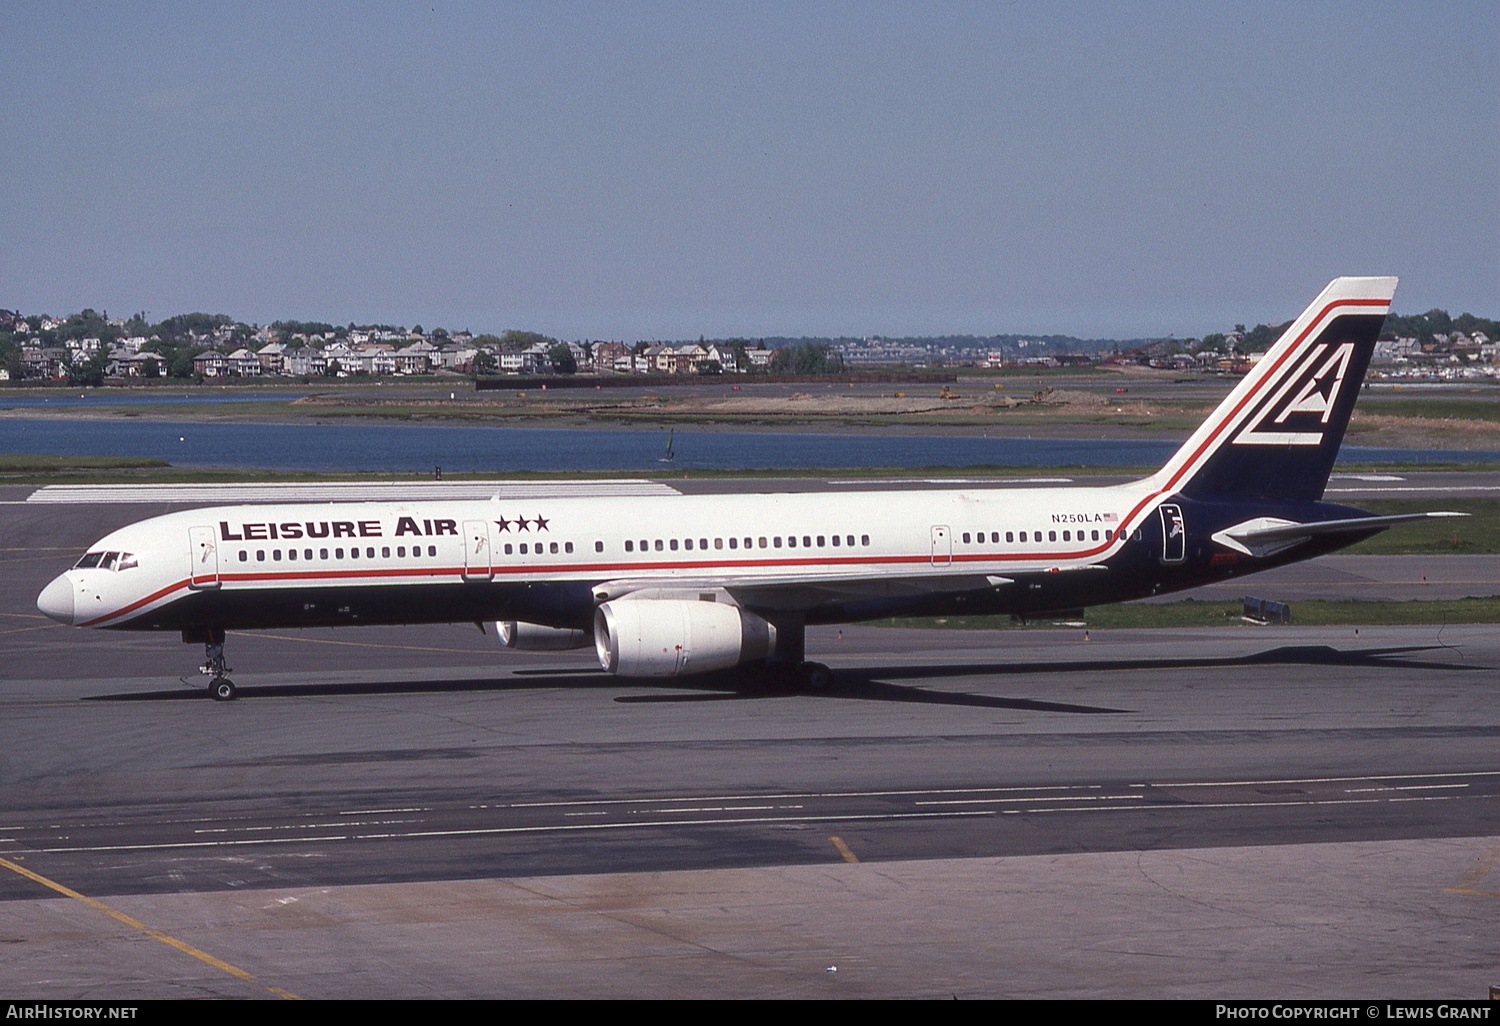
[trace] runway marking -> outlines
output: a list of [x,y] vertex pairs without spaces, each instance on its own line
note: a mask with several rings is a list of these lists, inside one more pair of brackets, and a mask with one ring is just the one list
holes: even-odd
[[[1045,785],[1028,787],[920,789],[791,793],[775,795],[782,799],[873,797],[898,797],[918,795],[965,794],[990,794],[1071,790],[1101,790],[1103,785]],[[724,801],[765,800],[765,794],[732,794],[705,796],[690,798],[662,798],[654,801],[640,798],[510,803],[499,805],[477,805],[469,807],[476,809],[503,808],[539,808],[569,806],[635,804],[656,804],[685,801]]]
[[1133,787],[1155,786],[1164,788],[1242,786],[1274,784],[1317,783],[1338,783],[1380,780],[1414,780],[1439,778],[1444,779],[1500,776],[1500,771],[1471,771],[1467,772],[1410,774],[1369,774],[1361,776],[1346,776],[1299,778],[1274,778],[1270,779],[1205,782],[1164,782],[1152,785],[1132,783]]
[[45,630],[61,626],[61,624],[42,624],[33,626],[0,630],[0,635],[29,632],[39,630]]
[[314,836],[305,838],[271,837],[250,839],[59,847],[38,847],[39,851],[50,854],[117,851],[145,851],[283,844],[478,836],[690,826],[705,826],[766,823],[775,824],[951,818],[993,817],[994,811],[955,811],[937,812],[877,813],[856,813],[803,816],[770,816],[582,824],[542,824],[526,826],[458,828],[439,830]]
[[1480,864],[1465,871],[1453,887],[1445,888],[1444,893],[1455,893],[1479,896],[1500,897],[1500,892],[1480,889],[1476,886],[1492,871],[1500,860],[1500,847],[1495,847]]
[[1324,494],[1339,493],[1406,493],[1471,492],[1500,491],[1500,486],[1466,485],[1457,486],[1412,486],[1349,488],[1326,488]]
[[851,864],[857,864],[859,861],[852,851],[840,837],[836,836],[830,836],[829,840],[839,852],[844,861]]
[[[246,982],[252,982],[257,979],[254,975],[163,932],[149,928],[143,923],[105,904],[6,859],[0,858],[0,865],[45,887],[103,913],[123,924],[202,962]],[[297,996],[283,989],[262,984],[269,992],[288,1000],[300,1000]]]
[[990,804],[1004,802],[1057,802],[1080,801],[1125,800],[1144,800],[1145,795],[1080,795],[1045,797],[1028,797],[961,799],[937,801],[918,801],[913,804],[920,806],[932,806],[978,804]]
[[230,636],[253,638],[262,638],[306,643],[353,647],[406,650],[413,651],[452,653],[466,651],[461,649],[426,646],[403,645],[330,639],[310,638],[242,631],[229,631]]

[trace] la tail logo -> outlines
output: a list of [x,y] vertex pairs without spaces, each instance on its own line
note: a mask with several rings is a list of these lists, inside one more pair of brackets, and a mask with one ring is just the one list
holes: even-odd
[[1285,382],[1248,422],[1232,443],[1239,445],[1320,445],[1346,377],[1354,349],[1354,342],[1346,342],[1333,347],[1323,343],[1314,346],[1286,378]]

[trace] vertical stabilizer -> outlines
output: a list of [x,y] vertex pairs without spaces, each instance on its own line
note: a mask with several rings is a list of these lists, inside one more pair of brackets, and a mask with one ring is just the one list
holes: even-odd
[[1161,492],[1178,492],[1200,500],[1320,500],[1397,284],[1395,277],[1348,277],[1334,280],[1286,331],[1259,362],[1151,481]]

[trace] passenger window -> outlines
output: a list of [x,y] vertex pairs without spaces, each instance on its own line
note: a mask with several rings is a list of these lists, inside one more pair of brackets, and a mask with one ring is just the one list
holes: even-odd
[[549,550],[552,554],[556,554],[559,549],[558,543],[552,541],[549,545]]
[[238,556],[239,554],[239,561],[244,562],[248,561],[248,552],[245,550],[240,550]]
[[[627,539],[624,544],[625,551],[628,553],[634,551],[633,541]],[[596,546],[596,551],[601,551],[602,549],[598,546]],[[602,543],[598,544],[602,546]]]
[[763,549],[767,547],[767,537],[759,537],[759,547]]
[[683,541],[685,550],[691,551],[693,548],[693,539],[689,538]]
[[1067,530],[1063,530],[1063,541],[1066,542],[1071,540],[1071,532]]
[[329,551],[325,548],[319,550],[319,558],[326,561],[329,557]]
[[669,543],[669,549],[672,551],[677,551],[679,546],[677,539],[671,539]]
[[656,539],[654,545],[655,551],[662,552],[664,547],[661,539]]
[[724,546],[722,538],[714,538],[714,548],[717,550],[722,550]]
[[788,536],[786,540],[787,545],[789,548],[793,548],[797,547],[797,540],[796,536]]
[[263,550],[257,550],[256,557],[257,555],[257,561],[264,562],[266,558],[265,551]]
[[861,535],[861,545],[867,547],[870,545],[870,537],[867,535]]
[[778,548],[778,549],[782,547],[782,540],[781,536],[775,536],[772,540],[774,548]]
[[287,554],[288,560],[295,561],[298,557],[298,550],[290,549]]
[[841,543],[841,540],[839,536],[831,536],[832,547],[839,547]]
[[825,536],[817,536],[817,547],[824,547],[826,543]]
[[391,550],[388,546],[384,546],[381,551],[382,558],[389,558]]
[[436,556],[437,552],[437,549],[435,545],[430,545],[428,548],[428,556]]
[[812,547],[812,541],[811,536],[802,536],[802,546],[805,548]]
[[568,541],[565,545],[565,552],[569,554],[573,553],[573,543]]
[[970,543],[971,537],[969,532],[964,532],[962,535],[962,542],[966,544]]
[[336,548],[335,553],[336,558],[340,560],[344,558],[344,550],[340,547],[341,548]]
[[728,538],[729,549],[737,549],[738,545],[738,539],[734,537]]
[[1048,540],[1054,542],[1057,540],[1057,535],[1056,531],[1048,531]]
[[699,538],[699,548],[706,551],[708,548],[708,542],[706,538]]
[[505,555],[509,555],[513,554],[513,547],[511,543],[505,543],[503,551]]
[[396,551],[398,557],[405,557],[406,551],[404,546],[398,546]]

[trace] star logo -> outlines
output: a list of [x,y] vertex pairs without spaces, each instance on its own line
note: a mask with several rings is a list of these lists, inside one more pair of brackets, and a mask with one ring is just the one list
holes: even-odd
[[511,522],[504,518],[502,518],[494,522],[498,525],[500,532],[509,532],[509,526]]
[[539,531],[548,530],[549,520],[545,519],[538,515],[535,519],[535,523]]
[[520,531],[525,532],[529,531],[528,524],[529,522],[526,518],[522,517],[517,519],[518,528]]

